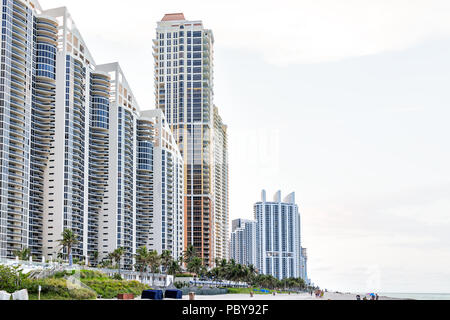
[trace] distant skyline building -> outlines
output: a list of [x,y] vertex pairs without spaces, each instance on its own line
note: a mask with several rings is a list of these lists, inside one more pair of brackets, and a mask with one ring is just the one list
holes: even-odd
[[301,272],[300,277],[306,281],[308,285],[310,282],[309,278],[308,280],[307,263],[308,257],[307,253],[307,249],[302,247],[301,250],[301,259],[300,268]]
[[281,197],[281,190],[274,195],[273,201],[267,201],[266,192],[264,189],[261,195],[261,201],[254,204],[254,214],[255,220],[237,219],[232,221],[232,228],[230,246],[230,257],[238,263],[244,265],[254,265],[259,274],[271,275],[279,279],[294,278],[300,278],[304,279],[306,283],[310,282],[307,277],[307,250],[301,246],[301,221],[298,206],[295,202],[295,193],[291,193],[282,202]]
[[232,220],[232,227],[231,231],[233,232],[237,230],[236,229],[240,228],[244,228],[246,223],[249,223],[254,222],[256,221],[246,219],[238,218],[240,219],[236,219]]
[[232,230],[230,238],[230,259],[235,260],[237,264],[248,265],[246,266],[252,265],[256,268],[257,263],[256,258],[257,245],[256,240],[256,233],[257,225],[256,221],[241,219],[237,219],[232,221]]
[[[256,255],[256,266],[261,274],[271,275],[279,279],[302,277],[305,272],[302,271],[301,223],[298,206],[295,202],[295,193],[290,193],[282,202],[281,195],[281,190],[274,195],[273,201],[267,201],[265,190],[262,190],[261,201],[254,204],[254,215],[257,222],[256,241],[257,252]],[[308,280],[305,276],[304,281]]]
[[229,222],[227,144],[226,128],[214,108],[213,73],[213,52],[214,39],[212,31],[204,28],[202,21],[187,21],[182,13],[165,14],[161,22],[157,22],[156,37],[154,41],[156,107],[163,111],[176,139],[184,161],[185,170],[185,246],[193,245],[205,263],[210,266],[214,265],[215,258],[228,258],[228,226]]

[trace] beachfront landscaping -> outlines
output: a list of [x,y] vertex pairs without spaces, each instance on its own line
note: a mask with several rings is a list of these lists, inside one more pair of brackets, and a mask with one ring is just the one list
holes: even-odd
[[[41,286],[41,291],[40,300],[94,300],[99,296],[104,299],[109,299],[116,298],[118,294],[125,294],[130,293],[139,296],[143,291],[151,287],[136,281],[126,281],[113,279],[98,271],[82,270],[77,275],[75,271],[69,272],[60,272],[48,278],[42,279],[32,279],[18,268],[13,268],[0,265],[0,291],[5,291],[10,293],[27,288],[30,300],[37,300],[39,286]],[[79,275],[80,285],[71,285],[68,280],[71,276],[77,279]]]
[[[270,275],[259,274],[253,265],[248,266],[239,264],[232,260],[229,261],[225,260],[216,260],[216,267],[208,271],[206,270],[198,270],[199,277],[216,280],[223,280],[247,283],[253,288],[266,288],[272,290],[288,290],[303,291],[307,289],[307,286],[304,280],[300,278],[292,278],[280,280]],[[238,290],[243,290],[248,293],[252,290],[248,288],[234,288],[228,291],[231,293],[243,293]]]
[[[189,246],[180,260],[172,260],[171,253],[167,251],[160,255],[155,251],[150,251],[145,248],[141,248],[137,251],[135,268],[138,272],[156,274],[164,270],[166,274],[175,275],[180,278],[187,277],[195,279],[193,283],[179,282],[173,283],[177,288],[185,290],[199,289],[199,293],[208,294],[218,288],[222,291],[229,294],[252,294],[259,295],[276,293],[300,292],[309,289],[303,280],[293,278],[280,281],[271,275],[260,275],[254,266],[241,265],[232,260],[216,260],[215,267],[209,270],[203,265],[203,261],[199,258],[194,248]],[[114,299],[120,294],[132,294],[138,298],[144,290],[150,289],[150,286],[137,281],[124,281],[120,275],[120,263],[123,253],[120,248],[109,255],[110,264],[116,263],[117,273],[111,276],[95,270],[64,271],[38,276],[32,273],[25,275],[19,267],[11,267],[0,265],[0,291],[11,293],[24,289],[28,291],[30,300],[38,300],[39,287],[41,288],[40,295],[40,300],[93,300],[98,298],[105,299]],[[195,281],[203,281],[216,283],[211,286],[196,286]],[[239,283],[241,288],[220,288],[221,286],[229,287],[226,282]],[[181,263],[185,263],[187,272],[182,273]],[[65,251],[70,252],[69,247]]]

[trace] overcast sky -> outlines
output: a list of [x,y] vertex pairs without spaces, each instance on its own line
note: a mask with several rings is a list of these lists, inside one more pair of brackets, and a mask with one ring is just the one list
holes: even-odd
[[97,63],[119,61],[142,109],[154,108],[152,40],[156,23],[165,13],[184,12],[187,19],[203,21],[215,33],[215,102],[229,128],[231,218],[252,218],[253,204],[260,199],[261,188],[267,189],[269,196],[281,189],[284,196],[295,190],[302,216],[303,244],[309,251],[309,274],[317,284],[330,289],[345,291],[423,292],[448,292],[450,287],[450,155],[449,147],[450,120],[450,2],[445,0],[360,0],[196,1],[169,0],[165,1],[111,0],[80,1],[76,0],[40,0],[44,9],[59,6],[67,6]]

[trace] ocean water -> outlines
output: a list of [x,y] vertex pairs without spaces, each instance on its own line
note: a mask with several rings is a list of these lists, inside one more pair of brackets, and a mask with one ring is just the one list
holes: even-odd
[[384,296],[394,298],[410,299],[419,300],[450,300],[450,293],[442,293],[438,294],[434,293],[379,293],[380,296]]

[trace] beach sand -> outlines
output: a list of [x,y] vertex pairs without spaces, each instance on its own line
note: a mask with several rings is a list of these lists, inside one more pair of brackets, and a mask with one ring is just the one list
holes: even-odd
[[[316,298],[314,293],[312,297],[309,293],[295,294],[277,294],[274,296],[271,294],[255,294],[254,297],[250,297],[250,294],[236,294],[214,295],[196,295],[195,298],[196,301],[264,301],[287,300],[312,300],[316,301],[341,300],[351,300],[356,301],[356,297],[358,294],[344,293],[340,293],[326,292],[323,298]],[[409,300],[407,299],[403,299],[380,296],[379,300],[383,301],[390,300]],[[184,294],[182,300],[187,301],[189,300],[189,296]],[[101,300],[117,300],[117,298],[113,299],[98,299]],[[134,299],[137,300],[141,300],[140,295]],[[358,295],[364,297],[363,293]],[[174,300],[172,299],[163,299],[166,300]],[[369,296],[366,297],[369,299]]]
[[[295,294],[287,295],[289,294],[266,295],[257,295],[255,294],[253,298],[248,294],[231,294],[211,296],[201,296],[197,295],[194,299],[199,301],[206,300],[236,301],[251,301],[290,300],[313,300],[317,301],[340,300],[356,300],[356,294],[342,293],[333,293],[329,292],[324,294],[324,298],[316,298],[315,295],[311,296],[312,295],[306,293],[302,294]],[[385,297],[380,296],[379,300],[403,300],[400,299]],[[189,300],[189,296],[185,295],[187,296],[183,296],[183,300]]]
[[[343,300],[351,300],[356,301],[356,294],[342,293],[325,293],[324,298],[316,298],[313,294],[312,298],[309,294],[303,293],[305,294],[278,294],[274,296],[269,294],[265,295],[255,295],[251,298],[249,294],[236,294],[214,295],[205,296],[200,295],[196,295],[195,301],[266,301],[287,300],[285,301],[295,300],[299,301],[304,300],[324,301]],[[380,296],[379,300],[383,301],[392,300],[406,300],[408,299],[403,299],[386,297]],[[189,301],[189,295],[184,295],[182,300]],[[112,299],[97,299],[100,300],[117,300],[117,298]],[[141,300],[140,296],[133,300]],[[172,299],[163,299],[170,301],[170,300],[177,301]],[[362,297],[364,296],[360,294]]]

